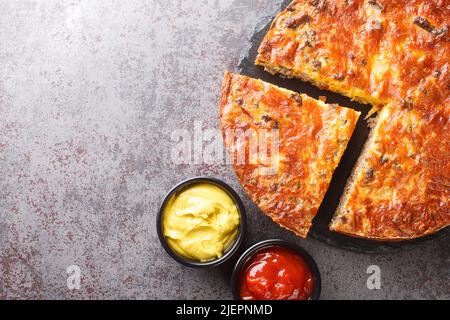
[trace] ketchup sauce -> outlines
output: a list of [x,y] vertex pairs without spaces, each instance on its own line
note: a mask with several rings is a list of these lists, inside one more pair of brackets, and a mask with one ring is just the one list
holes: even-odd
[[312,294],[314,287],[314,283],[313,278],[308,266],[298,254],[288,249],[274,246],[260,250],[250,259],[244,267],[240,276],[239,291],[241,299],[246,300],[308,300]]

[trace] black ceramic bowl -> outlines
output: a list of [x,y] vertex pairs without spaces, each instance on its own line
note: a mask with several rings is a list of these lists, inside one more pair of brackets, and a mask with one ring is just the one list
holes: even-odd
[[[244,207],[241,200],[236,192],[227,184],[219,179],[208,177],[195,177],[181,182],[170,190],[165,197],[159,209],[157,216],[157,230],[160,242],[169,255],[178,262],[186,266],[196,268],[202,268],[215,267],[223,263],[236,253],[241,245],[244,238],[246,226],[246,215]],[[210,261],[203,262],[190,259],[179,254],[172,249],[168,243],[163,233],[163,229],[162,227],[164,211],[168,202],[173,195],[187,187],[199,183],[207,183],[215,185],[227,192],[234,201],[237,206],[240,217],[240,222],[237,236],[234,241],[225,251],[221,257]]]
[[312,294],[309,300],[319,300],[321,291],[321,279],[319,270],[313,258],[304,249],[297,245],[287,241],[279,239],[272,239],[259,242],[247,249],[241,256],[237,262],[231,276],[231,286],[234,299],[240,300],[239,289],[239,280],[244,268],[252,257],[258,252],[263,249],[273,247],[279,247],[288,249],[298,254],[308,266],[313,277],[314,287]]

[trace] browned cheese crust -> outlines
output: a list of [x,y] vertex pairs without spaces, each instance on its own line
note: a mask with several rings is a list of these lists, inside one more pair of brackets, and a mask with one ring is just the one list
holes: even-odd
[[331,225],[332,230],[359,237],[381,240],[402,240],[415,238],[436,232],[450,224],[450,137],[449,112],[433,112],[426,117],[416,110],[410,110],[394,105],[387,105],[380,112],[376,126],[373,130],[371,138],[354,172],[352,179],[348,182],[347,189]]
[[450,79],[449,75],[450,53],[449,27],[450,23],[450,0],[423,1],[375,0],[301,0],[293,1],[289,7],[277,16],[261,45],[256,63],[263,66],[269,71],[310,81],[323,88],[340,93],[356,100],[382,108],[371,136],[348,184],[340,205],[330,227],[333,230],[354,236],[379,240],[401,240],[419,237],[436,232],[450,224],[450,106],[449,102]]
[[[283,227],[292,231],[302,237],[306,237],[311,225],[328,187],[333,173],[339,162],[354,129],[360,112],[334,105],[329,105],[304,95],[280,88],[262,81],[226,72],[222,87],[220,122],[225,144],[238,178],[246,192],[262,211]],[[268,142],[266,151],[251,149],[255,145],[260,146],[263,139]],[[242,154],[246,155],[243,162]],[[245,139],[240,138],[245,133]]]

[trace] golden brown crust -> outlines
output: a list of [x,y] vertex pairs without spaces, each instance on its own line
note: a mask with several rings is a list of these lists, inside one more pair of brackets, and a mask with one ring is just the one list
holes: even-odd
[[380,240],[402,240],[415,238],[434,233],[450,224],[450,126],[448,121],[450,113],[441,109],[425,118],[420,112],[393,105],[388,105],[382,109],[369,146],[356,169],[352,180],[349,184],[347,193],[341,203],[331,225],[332,230],[355,236]]
[[[266,214],[283,227],[305,238],[328,187],[333,173],[338,164],[358,120],[359,112],[335,105],[328,105],[305,95],[282,89],[262,81],[226,72],[224,77],[221,100],[221,129],[227,149],[238,178],[248,195]],[[253,158],[257,152],[251,150],[251,140],[258,145],[261,141],[262,137],[266,137],[269,145],[267,149],[268,161],[263,158]],[[245,140],[239,140],[236,136],[240,133],[249,134]],[[244,149],[244,163],[238,154]],[[272,149],[272,144],[278,145],[279,149]]]
[[415,238],[430,234],[450,225],[450,105],[449,101],[450,79],[450,43],[449,39],[450,5],[449,0],[413,0],[409,1],[391,0],[327,0],[297,0],[277,16],[261,45],[256,63],[263,66],[272,73],[280,73],[312,82],[321,87],[376,106],[384,105],[371,136],[349,182],[331,226],[332,230],[354,236],[378,240],[401,240]]
[[[256,63],[265,67],[268,71],[281,73],[313,82],[320,87],[334,91],[365,103],[379,105],[398,100],[408,103],[411,95],[419,88],[423,90],[432,84],[441,88],[441,97],[448,95],[449,75],[449,59],[450,43],[448,29],[450,22],[450,1],[396,0],[296,0],[277,16],[260,47]],[[427,85],[427,80],[433,80]]]

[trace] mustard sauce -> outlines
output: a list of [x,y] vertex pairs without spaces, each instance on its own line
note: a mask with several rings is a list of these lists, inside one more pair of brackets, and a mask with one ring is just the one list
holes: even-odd
[[163,232],[170,247],[179,254],[190,259],[197,260],[203,262],[213,260],[222,256],[224,252],[233,242],[237,236],[240,219],[237,206],[228,193],[221,188],[213,184],[207,183],[199,183],[187,187],[176,193],[170,198],[163,212]]

